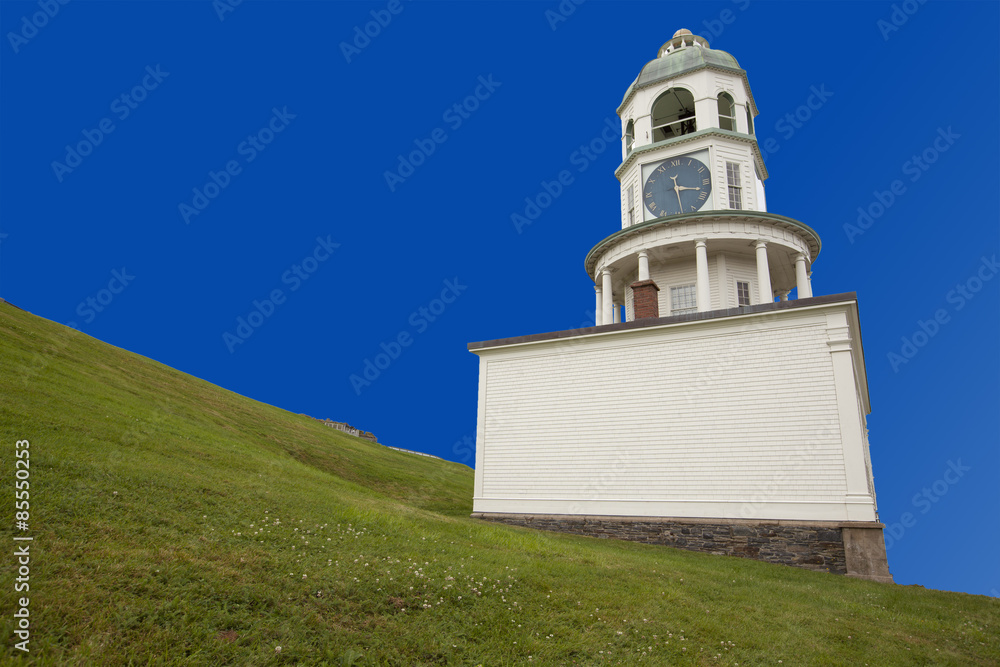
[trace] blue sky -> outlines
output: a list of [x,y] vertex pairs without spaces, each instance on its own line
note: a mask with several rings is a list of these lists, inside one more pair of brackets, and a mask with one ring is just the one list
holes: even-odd
[[[756,134],[766,150],[768,207],[817,229],[824,242],[813,276],[815,294],[858,292],[873,411],[868,421],[880,514],[890,528],[889,564],[897,582],[1000,596],[1000,448],[998,444],[1000,281],[992,264],[998,252],[998,4],[988,3],[597,2],[241,2],[42,2],[0,3],[0,296],[21,307],[256,399],[296,412],[342,420],[375,432],[382,442],[472,464],[478,361],[465,347],[473,341],[576,327],[592,320],[593,291],[582,261],[591,246],[618,229],[618,146],[582,159],[578,149],[600,135],[633,78],[677,28],[687,27],[736,57],[747,73],[760,111]],[[567,168],[574,179],[530,225],[517,230],[510,217]],[[395,357],[367,384],[350,380],[386,349]],[[801,111],[815,88],[827,91],[818,109]],[[401,166],[398,156],[418,150],[417,165]]]

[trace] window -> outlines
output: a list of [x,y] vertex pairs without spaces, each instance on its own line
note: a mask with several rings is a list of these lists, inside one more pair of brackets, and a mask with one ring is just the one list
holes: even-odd
[[737,300],[738,306],[747,306],[751,305],[750,296],[750,283],[743,281],[737,281],[736,284]]
[[719,94],[718,101],[719,127],[726,130],[735,131],[735,108],[733,98],[725,92]]
[[695,284],[681,286],[671,288],[671,315],[675,315],[697,311],[696,293]]
[[748,104],[746,108],[746,113],[748,133],[752,135],[754,133],[753,118]]
[[742,193],[739,164],[727,161],[726,166],[728,185],[729,208],[735,210],[742,209]]
[[678,88],[671,88],[658,97],[652,108],[653,141],[656,142],[691,133],[696,131],[695,108],[693,96],[689,91]]
[[626,155],[627,156],[631,153],[634,143],[634,124],[632,120],[630,120],[626,127],[625,139]]
[[631,184],[628,189],[627,195],[628,213],[628,223],[630,226],[634,224],[635,220],[635,213],[633,188],[632,188]]

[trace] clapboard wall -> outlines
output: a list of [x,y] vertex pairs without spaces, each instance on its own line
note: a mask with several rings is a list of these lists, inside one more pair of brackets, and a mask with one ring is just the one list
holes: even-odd
[[825,297],[598,327],[550,338],[544,335],[469,345],[480,357],[479,413],[474,511],[478,513],[681,517],[839,521],[876,521],[864,419],[868,407],[856,303],[850,294]]

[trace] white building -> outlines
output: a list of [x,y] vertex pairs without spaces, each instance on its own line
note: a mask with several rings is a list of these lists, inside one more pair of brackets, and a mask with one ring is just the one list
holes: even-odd
[[597,319],[595,327],[469,344],[480,364],[474,516],[533,527],[644,541],[773,561],[891,582],[876,506],[865,419],[870,410],[855,294],[813,297],[809,276],[820,249],[819,235],[802,222],[767,212],[763,186],[767,174],[752,126],[757,110],[746,75],[733,57],[683,29],[667,42],[628,88],[618,112],[622,120],[621,229],[597,244],[586,256],[586,270],[596,285]]

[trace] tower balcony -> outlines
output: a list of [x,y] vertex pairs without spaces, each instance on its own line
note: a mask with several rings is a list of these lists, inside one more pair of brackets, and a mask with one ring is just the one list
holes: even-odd
[[[794,288],[798,298],[812,297],[811,266],[820,252],[821,242],[815,231],[799,221],[771,213],[741,210],[701,212],[664,217],[627,227],[601,241],[588,254],[585,261],[586,270],[594,281],[597,301],[596,325],[628,321],[638,318],[742,307],[786,299]],[[632,285],[643,287],[643,299],[636,300]],[[654,285],[655,297],[648,296],[650,282]]]

